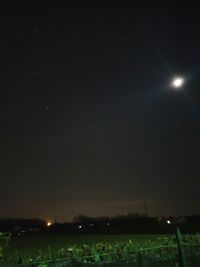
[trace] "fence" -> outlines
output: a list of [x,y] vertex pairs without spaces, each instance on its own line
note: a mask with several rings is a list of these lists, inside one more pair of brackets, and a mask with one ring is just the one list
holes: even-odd
[[176,238],[176,244],[165,245],[152,247],[148,248],[142,248],[135,250],[130,250],[123,254],[118,251],[108,253],[94,254],[89,256],[81,257],[76,256],[71,257],[56,259],[51,259],[43,261],[37,261],[20,264],[5,263],[0,264],[0,267],[97,267],[95,266],[104,267],[200,267],[200,243],[187,243],[182,240],[182,237],[179,229],[177,229]]

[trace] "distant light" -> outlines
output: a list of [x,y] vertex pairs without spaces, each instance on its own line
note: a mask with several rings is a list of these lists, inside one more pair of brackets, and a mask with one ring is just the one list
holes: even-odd
[[175,77],[172,81],[172,86],[177,89],[181,88],[183,85],[185,81],[183,77]]
[[78,228],[81,229],[82,227],[82,225],[79,225]]
[[52,222],[48,221],[47,223],[47,227],[50,227],[52,224]]
[[169,220],[167,220],[167,224],[171,224],[171,221]]

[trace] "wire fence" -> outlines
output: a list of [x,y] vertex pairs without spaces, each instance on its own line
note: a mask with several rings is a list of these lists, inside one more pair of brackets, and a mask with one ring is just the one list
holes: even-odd
[[168,245],[163,245],[150,247],[146,248],[132,249],[123,254],[119,251],[111,251],[108,253],[95,253],[91,255],[81,256],[80,255],[68,257],[56,258],[51,257],[47,260],[30,260],[30,262],[14,264],[12,262],[8,262],[0,264],[0,267],[92,267],[96,266],[103,267],[200,267],[200,243],[187,243],[182,241],[182,238],[179,230],[177,228],[177,243]]
[[[51,259],[44,261],[37,261],[28,263],[16,264],[12,264],[7,263],[0,265],[2,267],[6,266],[7,267],[91,267],[95,266],[106,267],[174,267],[181,266],[179,260],[178,245],[169,245],[167,246],[159,246],[137,250],[130,251],[130,252],[126,257],[122,257],[118,252],[108,253],[110,254],[104,253],[105,254],[87,256],[80,258],[73,257],[69,258]],[[185,249],[185,254],[187,258],[187,267],[200,267],[200,244],[182,244]],[[153,253],[148,253],[153,250]]]

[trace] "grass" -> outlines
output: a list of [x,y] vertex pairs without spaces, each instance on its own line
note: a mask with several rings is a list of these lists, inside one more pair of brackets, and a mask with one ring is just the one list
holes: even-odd
[[48,253],[49,246],[53,250],[57,250],[63,247],[67,247],[76,244],[80,245],[85,244],[89,245],[94,244],[101,242],[107,242],[111,243],[118,242],[126,242],[131,239],[135,240],[139,243],[143,243],[148,240],[153,241],[157,239],[160,235],[41,235],[37,236],[25,236],[17,237],[12,239],[10,247],[12,252],[15,251],[21,257],[26,257],[31,254],[32,256],[37,255],[40,250],[43,253]]
[[[64,261],[66,266],[66,261],[70,263],[82,263],[99,264],[107,262],[114,264],[121,263],[119,264],[128,263],[136,266],[142,262],[148,262],[149,266],[158,266],[161,262],[166,265],[161,266],[174,266],[178,259],[177,257],[178,249],[175,235],[103,235],[41,235],[39,236],[35,236],[19,237],[12,240],[10,249],[3,255],[6,255],[2,258],[4,263],[14,264],[23,262],[24,264],[35,263],[33,264],[45,263],[45,267],[49,266],[48,262],[56,261],[54,266],[57,266],[57,260]],[[199,266],[200,256],[200,235],[185,235],[182,240],[183,240],[184,249],[188,259],[192,262],[194,267]],[[194,264],[195,259],[197,264]]]

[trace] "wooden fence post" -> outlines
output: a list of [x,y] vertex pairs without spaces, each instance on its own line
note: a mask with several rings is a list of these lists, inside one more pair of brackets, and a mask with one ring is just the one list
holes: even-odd
[[182,242],[182,238],[181,233],[179,228],[177,226],[176,236],[177,244],[178,248],[179,258],[180,267],[187,267],[186,256],[185,258],[184,250]]
[[137,255],[137,265],[138,267],[142,267],[143,265],[143,260],[141,252],[140,251]]

